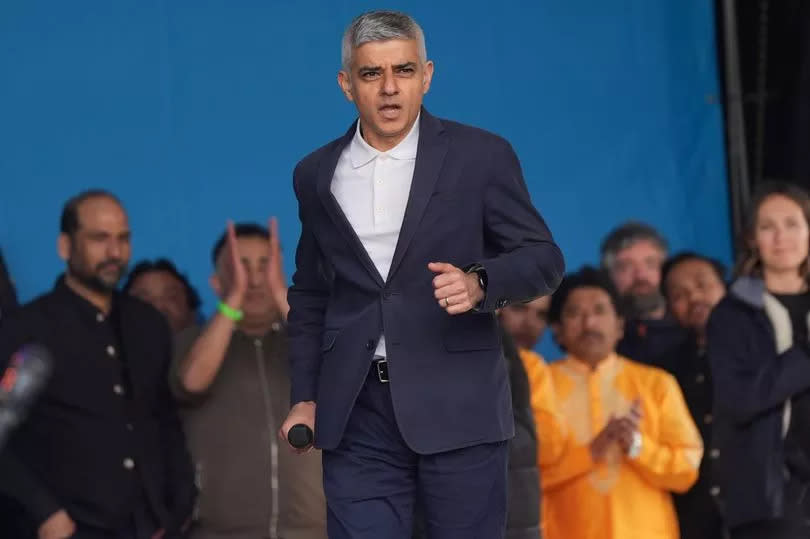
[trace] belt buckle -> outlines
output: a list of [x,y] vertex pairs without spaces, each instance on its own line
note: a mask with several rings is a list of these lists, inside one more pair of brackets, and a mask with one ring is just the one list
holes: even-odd
[[375,366],[377,373],[378,380],[382,383],[389,383],[390,380],[388,374],[387,359],[383,358],[375,362]]

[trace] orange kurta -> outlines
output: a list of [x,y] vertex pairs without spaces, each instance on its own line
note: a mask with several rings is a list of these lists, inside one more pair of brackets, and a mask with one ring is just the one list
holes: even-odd
[[[555,391],[557,412],[562,417],[563,425],[554,435],[538,434],[542,456],[546,442],[553,444],[546,455],[559,455],[555,460],[541,459],[541,481],[543,488],[546,538],[551,539],[677,539],[680,535],[670,491],[684,492],[696,481],[703,449],[701,439],[675,379],[663,370],[642,365],[614,354],[592,370],[585,363],[570,356],[550,365],[551,381]],[[605,462],[593,463],[588,445],[613,416],[626,415],[635,399],[640,400],[642,411],[640,429],[642,444],[640,453],[634,458],[626,457],[617,444],[610,448]]]

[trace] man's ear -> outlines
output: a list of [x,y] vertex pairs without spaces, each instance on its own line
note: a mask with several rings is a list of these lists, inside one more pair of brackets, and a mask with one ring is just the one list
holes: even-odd
[[434,71],[434,65],[432,61],[427,61],[423,68],[423,95],[427,94],[430,88],[433,75]]
[[354,97],[352,91],[352,87],[350,75],[346,71],[342,70],[338,72],[337,80],[340,88],[347,100],[354,103]]
[[71,239],[67,234],[61,233],[58,238],[57,245],[57,251],[59,256],[63,261],[67,261],[70,257],[72,245]]

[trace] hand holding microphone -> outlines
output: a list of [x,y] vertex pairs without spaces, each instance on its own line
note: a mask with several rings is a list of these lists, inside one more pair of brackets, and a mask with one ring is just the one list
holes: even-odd
[[310,401],[296,403],[291,409],[287,417],[279,431],[279,437],[290,445],[298,454],[306,453],[313,448],[316,404]]

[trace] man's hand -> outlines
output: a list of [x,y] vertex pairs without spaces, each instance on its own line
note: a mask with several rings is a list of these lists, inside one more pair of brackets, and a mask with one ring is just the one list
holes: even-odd
[[451,315],[461,314],[471,310],[480,303],[484,296],[484,292],[480,287],[477,274],[466,274],[460,269],[448,263],[432,262],[428,264],[429,270],[437,274],[433,280],[434,294],[441,308]]
[[635,400],[632,405],[627,415],[616,420],[615,430],[616,438],[621,448],[625,454],[629,453],[635,436],[639,429],[639,425],[642,415],[640,401]]
[[226,304],[233,309],[241,310],[248,285],[247,271],[240,256],[234,225],[232,221],[228,221],[227,226],[226,256],[225,260],[228,277],[228,289],[222,291],[222,296]]
[[287,283],[283,269],[283,260],[278,232],[278,220],[273,216],[269,221],[268,226],[270,233],[270,250],[267,268],[267,278],[270,292],[283,319],[286,320],[289,309],[289,305],[287,299]]
[[38,529],[38,539],[66,539],[72,537],[76,531],[76,526],[65,510],[59,510],[48,518]]
[[309,452],[312,448],[312,446],[302,449],[297,449],[289,445],[288,437],[288,433],[291,428],[298,424],[303,424],[308,426],[314,433],[315,427],[315,419],[316,403],[311,401],[306,401],[295,404],[291,409],[286,419],[279,430],[279,437],[294,451],[300,454]]
[[606,425],[589,444],[591,455],[595,463],[604,460],[608,449],[616,440],[616,420],[612,415]]

